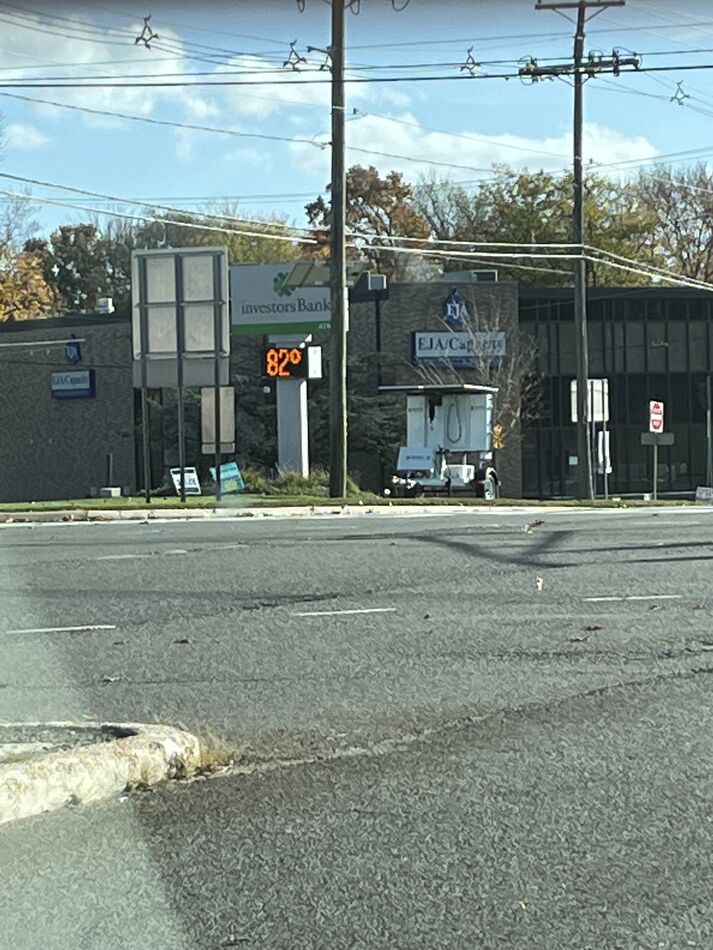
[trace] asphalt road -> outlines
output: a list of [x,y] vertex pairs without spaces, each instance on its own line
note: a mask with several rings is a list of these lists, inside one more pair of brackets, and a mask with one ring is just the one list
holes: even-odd
[[0,528],[0,719],[159,720],[218,735],[237,749],[250,774],[235,773],[29,820],[0,829],[0,947],[319,947],[707,948],[713,946],[713,748],[712,512],[702,509],[656,511],[489,513],[403,517]]

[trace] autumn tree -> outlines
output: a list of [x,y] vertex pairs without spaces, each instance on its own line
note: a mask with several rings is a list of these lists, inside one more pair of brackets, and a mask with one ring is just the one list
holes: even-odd
[[[430,232],[429,223],[415,205],[413,186],[405,181],[401,172],[392,171],[382,178],[373,166],[366,168],[357,165],[349,169],[346,176],[346,226],[351,233],[349,255],[354,258],[365,258],[372,262],[375,268],[393,280],[417,279],[422,262],[413,254],[383,250],[404,244],[403,238],[415,239],[412,245],[414,252],[423,245]],[[321,196],[306,206],[308,221],[315,228],[325,257],[329,255],[328,238],[331,216],[330,204]]]
[[7,246],[0,255],[0,322],[8,322],[40,318],[56,313],[57,303],[53,287],[45,279],[42,262],[38,256],[28,251],[17,251]]

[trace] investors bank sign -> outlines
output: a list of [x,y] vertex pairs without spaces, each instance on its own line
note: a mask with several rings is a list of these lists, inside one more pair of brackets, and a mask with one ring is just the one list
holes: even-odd
[[235,265],[230,267],[231,331],[236,334],[273,334],[310,333],[329,328],[331,320],[330,287],[312,287],[296,288],[288,286],[288,279],[294,264],[277,265]]

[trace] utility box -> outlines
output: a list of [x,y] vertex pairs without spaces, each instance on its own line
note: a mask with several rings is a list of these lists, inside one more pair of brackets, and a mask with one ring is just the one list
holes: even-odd
[[494,393],[441,393],[407,394],[407,446],[429,446],[456,453],[487,452],[491,450],[494,401]]

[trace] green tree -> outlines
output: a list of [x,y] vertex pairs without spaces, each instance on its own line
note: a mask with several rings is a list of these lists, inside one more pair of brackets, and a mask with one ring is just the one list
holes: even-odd
[[[472,191],[456,183],[431,178],[422,180],[415,191],[417,207],[428,221],[435,238],[455,241],[564,244],[572,241],[572,175],[557,176],[546,172],[517,171],[505,166],[495,166],[493,177]],[[585,190],[585,242],[597,248],[651,263],[650,237],[652,220],[650,211],[640,199],[631,183],[616,181],[593,173],[587,175]],[[479,266],[496,266],[502,279],[519,280],[524,285],[571,285],[570,262],[542,258],[520,259],[521,268],[509,265],[506,259],[494,257],[481,263],[455,258],[446,263],[446,269],[453,270]],[[648,278],[596,264],[589,264],[589,279],[592,284],[607,282],[628,285],[648,283]]]
[[42,239],[32,239],[26,242],[25,250],[33,254],[41,261],[46,281],[54,287],[61,313],[91,311],[95,309],[98,298],[114,296],[111,268],[109,262],[111,243],[94,223],[86,223],[77,225],[64,225],[53,231],[48,240]]

